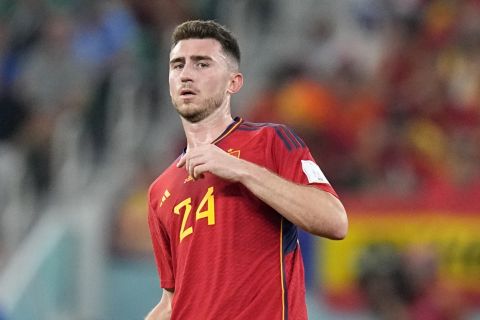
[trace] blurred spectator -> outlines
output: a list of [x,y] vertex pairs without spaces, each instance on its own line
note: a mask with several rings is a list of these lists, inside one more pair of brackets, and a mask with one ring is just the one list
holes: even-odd
[[104,70],[112,67],[121,54],[129,50],[136,35],[136,23],[131,12],[118,1],[109,1],[104,3],[97,3],[87,10],[84,9],[75,16],[76,20],[76,24],[72,40],[73,52],[74,56],[84,64],[92,71],[99,69]]
[[430,247],[419,245],[414,245],[404,251],[402,264],[404,268],[407,281],[409,285],[410,295],[408,302],[409,319],[416,320],[435,320],[466,319],[466,311],[462,296],[454,287],[450,286],[446,283],[441,283],[438,277],[438,258],[434,249]]
[[18,96],[14,95],[10,92],[0,91],[0,142],[5,141],[10,141],[14,139],[18,134],[21,128],[25,123],[28,117],[28,112],[25,104]]
[[[14,90],[13,86],[18,76],[20,69],[20,61],[26,50],[31,44],[37,31],[36,27],[30,27],[31,24],[36,25],[36,23],[28,23],[32,20],[25,18],[22,22],[24,27],[13,28],[20,23],[18,15],[13,13],[21,10],[21,3],[17,5],[17,11],[15,4],[6,2],[0,9],[0,111],[0,142],[5,141],[9,141],[17,136],[28,117],[28,111],[24,101]],[[7,17],[13,15],[13,17]]]
[[181,1],[163,0],[159,1],[139,0],[127,0],[123,2],[135,19],[138,26],[135,43],[136,63],[136,68],[139,75],[139,81],[138,96],[139,100],[145,104],[147,109],[149,123],[146,125],[155,125],[155,121],[159,120],[162,115],[163,108],[165,105],[165,96],[164,79],[167,79],[168,66],[165,62],[168,58],[169,47],[168,46],[171,29],[179,22],[194,18],[198,16],[199,8],[205,5],[200,1]]
[[57,121],[72,114],[78,114],[84,107],[89,95],[88,80],[87,73],[83,72],[82,65],[74,58],[71,45],[72,31],[72,21],[68,15],[52,10],[50,15],[42,27],[39,41],[29,52],[24,59],[23,68],[19,81],[19,89],[26,99],[31,116],[28,125],[23,133],[23,144],[26,150],[27,160],[36,190],[41,197],[49,191],[53,177],[52,158],[52,139]]
[[441,283],[438,277],[438,264],[436,252],[433,248],[419,245],[413,245],[401,251],[393,245],[383,244],[374,244],[361,254],[359,260],[359,285],[369,307],[381,319],[435,320],[451,320],[466,319],[466,310],[460,293],[452,287],[445,283]]
[[368,306],[378,318],[386,320],[393,319],[398,320],[405,319],[409,319],[406,301],[409,295],[409,291],[407,280],[402,267],[401,257],[394,246],[386,244],[373,244],[360,254],[358,264],[359,273],[358,278],[360,289],[364,296]]
[[76,16],[77,20],[72,37],[72,54],[78,64],[84,68],[83,73],[92,85],[92,91],[84,111],[83,116],[86,143],[90,146],[93,152],[93,163],[103,159],[105,150],[108,143],[110,127],[109,117],[113,111],[111,110],[119,107],[108,103],[113,90],[116,73],[123,69],[124,65],[132,64],[134,49],[133,45],[137,36],[137,24],[131,12],[120,1],[109,1],[94,3],[89,7],[81,9]]
[[[295,128],[306,142],[312,145],[311,149],[327,172],[332,172],[332,182],[348,190],[357,189],[363,186],[365,177],[364,173],[358,167],[362,161],[372,161],[362,158],[361,151],[364,154],[373,150],[365,148],[368,144],[360,142],[367,138],[371,139],[372,135],[366,130],[374,130],[383,118],[384,107],[381,101],[369,87],[369,83],[364,82],[361,75],[353,65],[347,64],[340,66],[327,80],[319,81],[307,73],[305,68],[285,68],[285,73],[276,72],[274,78],[278,86],[267,91],[254,105],[251,117],[258,121],[286,122]],[[383,145],[376,147],[375,152],[380,152]],[[374,174],[375,170],[369,170],[368,173]],[[358,154],[358,160],[351,157]],[[337,170],[340,165],[343,170]],[[356,146],[362,145],[361,149]]]

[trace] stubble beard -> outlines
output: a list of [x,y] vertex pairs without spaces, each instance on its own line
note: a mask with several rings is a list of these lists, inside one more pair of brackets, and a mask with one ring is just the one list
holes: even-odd
[[[198,106],[187,106],[193,103],[185,103],[178,101],[173,101],[175,108],[181,117],[189,122],[193,123],[197,123],[205,119],[221,106],[223,101],[223,96],[218,96],[206,99]],[[188,105],[184,108],[183,105]]]

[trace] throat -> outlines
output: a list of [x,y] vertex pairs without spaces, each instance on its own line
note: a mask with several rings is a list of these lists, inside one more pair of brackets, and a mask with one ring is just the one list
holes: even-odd
[[202,121],[198,123],[183,123],[186,136],[187,140],[187,147],[189,148],[212,143],[219,139],[228,128],[232,126],[235,122],[230,115],[227,117],[223,117],[212,122],[213,119],[207,119],[211,121]]

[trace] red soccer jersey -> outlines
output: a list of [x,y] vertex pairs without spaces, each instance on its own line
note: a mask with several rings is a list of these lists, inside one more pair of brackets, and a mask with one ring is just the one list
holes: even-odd
[[[297,227],[260,200],[241,184],[229,182],[207,173],[203,179],[195,181],[189,178],[185,168],[176,168],[176,161],[150,186],[149,201],[149,222],[156,261],[160,277],[161,287],[174,290],[171,320],[194,320],[200,319],[257,320],[296,320],[307,319],[303,263],[297,237]],[[334,191],[317,166],[304,142],[284,125],[247,123],[237,118],[214,143],[230,154],[265,167],[288,180],[301,184],[311,184],[335,195]]]

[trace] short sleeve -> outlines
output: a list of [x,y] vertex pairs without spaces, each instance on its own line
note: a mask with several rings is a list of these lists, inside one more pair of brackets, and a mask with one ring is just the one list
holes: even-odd
[[150,232],[157,268],[159,274],[161,287],[167,289],[175,289],[175,283],[173,271],[172,256],[170,245],[170,239],[168,234],[157,215],[155,211],[155,207],[152,203],[152,197],[150,192],[149,201],[149,206],[148,221]]
[[274,132],[273,136],[272,153],[273,160],[278,174],[288,180],[300,184],[311,185],[330,193],[336,197],[338,196],[311,154],[307,146],[299,136],[288,127],[280,125],[273,127]]

